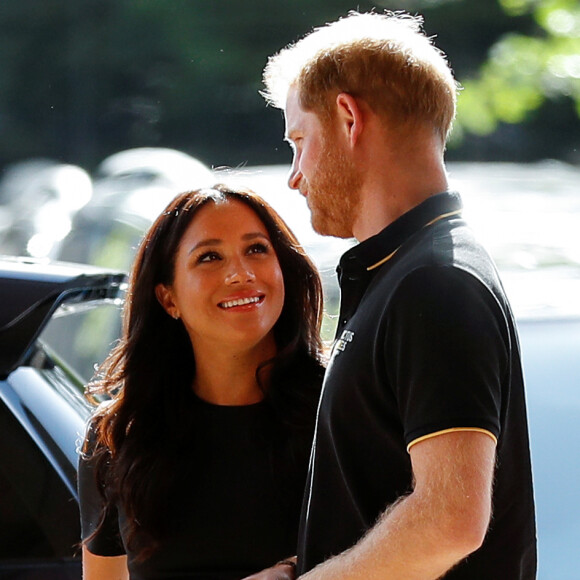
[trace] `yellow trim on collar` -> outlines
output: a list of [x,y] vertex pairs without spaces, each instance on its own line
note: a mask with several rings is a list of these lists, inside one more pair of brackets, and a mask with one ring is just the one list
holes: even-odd
[[425,440],[429,439],[445,434],[455,432],[479,432],[487,435],[492,438],[492,439],[497,446],[497,439],[495,435],[489,431],[485,429],[481,428],[469,427],[461,427],[457,428],[451,428],[438,431],[422,436],[414,440],[408,444],[407,448],[407,452],[409,452],[412,446],[416,444]]
[[370,271],[380,266],[392,258],[400,248],[402,246],[400,246],[397,248],[390,254],[375,264],[369,267],[367,267],[367,271]]
[[460,214],[462,211],[462,209],[458,209],[451,212],[445,213],[438,216],[426,224],[424,227],[427,227],[433,224],[442,219],[456,215]]
[[[442,214],[438,216],[423,226],[425,228],[445,218],[460,214],[463,211],[460,209],[454,211]],[[397,252],[401,246],[399,246],[392,252],[387,256],[371,266],[367,267],[367,272],[377,268],[385,263],[393,257]]]

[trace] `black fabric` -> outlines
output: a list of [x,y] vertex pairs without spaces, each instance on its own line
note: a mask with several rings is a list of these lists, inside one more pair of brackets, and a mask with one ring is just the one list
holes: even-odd
[[[497,469],[494,488],[492,522],[483,546],[447,575],[445,579],[534,579],[536,567],[535,521],[525,400],[518,341],[513,317],[493,263],[458,214],[462,204],[457,194],[444,193],[433,197],[401,217],[382,232],[348,251],[341,260],[338,273],[342,291],[339,327],[323,389],[299,535],[298,561],[300,574],[355,544],[392,502],[412,489],[412,470],[407,446],[422,436],[453,428],[480,428],[497,437]],[[394,252],[393,256],[381,265],[374,265]]]
[[[131,580],[187,578],[219,580],[234,580],[253,573],[295,553],[298,522],[310,447],[310,437],[297,437],[292,443],[292,453],[282,453],[274,443],[279,434],[270,407],[266,402],[245,406],[216,406],[194,398],[191,411],[192,430],[190,444],[183,454],[183,471],[170,508],[168,517],[174,531],[154,554],[143,563],[135,562],[133,551],[128,553]],[[90,460],[81,458],[79,468],[79,489],[81,501],[82,535],[86,539],[98,524],[102,506]],[[104,557],[127,553],[122,537],[124,514],[120,511],[108,516],[106,527],[86,546],[93,553]],[[294,477],[286,477],[285,472],[291,464]]]

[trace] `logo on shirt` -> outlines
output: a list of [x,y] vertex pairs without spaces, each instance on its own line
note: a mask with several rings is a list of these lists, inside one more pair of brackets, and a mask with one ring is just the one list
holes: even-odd
[[354,336],[354,332],[345,329],[342,333],[340,338],[336,341],[335,346],[335,350],[341,352],[345,351],[349,343],[353,341]]

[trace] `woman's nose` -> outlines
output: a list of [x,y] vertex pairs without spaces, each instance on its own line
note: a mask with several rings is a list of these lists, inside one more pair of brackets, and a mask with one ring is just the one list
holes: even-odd
[[252,269],[240,262],[232,265],[231,269],[226,276],[226,283],[229,284],[243,283],[247,283],[255,281],[255,275]]

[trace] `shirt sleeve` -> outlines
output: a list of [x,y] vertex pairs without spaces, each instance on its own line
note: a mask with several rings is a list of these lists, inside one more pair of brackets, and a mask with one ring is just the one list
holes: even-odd
[[[118,513],[116,507],[105,509],[105,501],[99,490],[95,475],[95,461],[93,454],[95,443],[95,433],[91,424],[87,431],[86,440],[79,457],[78,474],[78,488],[80,505],[81,525],[81,534],[83,541],[89,539],[86,546],[91,553],[100,556],[118,556],[126,553],[120,536]],[[98,527],[98,532],[91,537]],[[104,521],[99,529],[100,521]]]
[[509,364],[509,336],[503,311],[492,292],[474,276],[460,269],[451,267],[427,267],[415,271],[407,276],[395,293],[388,325],[386,360],[394,361],[389,370],[403,424],[406,445],[410,446],[419,439],[446,430],[475,430],[487,432],[497,440],[500,435],[500,417]]

